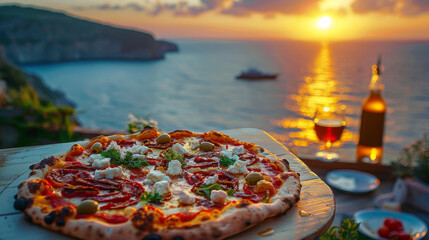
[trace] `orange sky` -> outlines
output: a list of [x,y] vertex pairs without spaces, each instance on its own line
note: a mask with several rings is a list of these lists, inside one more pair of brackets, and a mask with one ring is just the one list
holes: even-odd
[[[94,0],[90,1],[78,0],[73,1],[33,0],[33,5],[66,11],[74,15],[116,25],[148,31],[153,33],[159,38],[205,38],[228,39],[293,39],[310,41],[367,39],[382,40],[390,39],[395,40],[429,40],[429,2],[418,0],[253,0],[138,0],[131,1],[123,0]],[[316,21],[324,15],[332,17],[332,26],[324,30],[317,28]],[[15,1],[24,4],[28,4],[27,0]],[[1,4],[9,1],[0,0]]]

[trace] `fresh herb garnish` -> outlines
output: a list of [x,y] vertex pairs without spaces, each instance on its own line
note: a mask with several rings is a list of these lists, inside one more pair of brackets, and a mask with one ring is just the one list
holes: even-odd
[[354,218],[349,218],[347,219],[343,219],[341,225],[342,226],[332,226],[319,238],[322,240],[342,240],[355,239],[359,240],[370,239],[359,233],[358,229],[360,223],[355,223],[355,222]]
[[220,157],[220,163],[222,166],[226,166],[226,167],[234,164],[235,162],[235,160],[224,155]]
[[109,149],[111,150],[107,150],[100,153],[100,155],[104,158],[110,158],[113,164],[115,164],[115,161],[119,161],[121,159],[120,156],[119,152],[114,149]]
[[183,158],[183,155],[181,155],[172,150],[170,150],[164,153],[164,158],[170,161],[172,160],[176,160],[180,161],[183,166],[186,166],[186,163]]
[[125,158],[121,158],[119,152],[114,149],[110,149],[102,152],[99,154],[104,158],[110,158],[110,160],[111,164],[116,165],[123,165],[127,167],[125,168],[141,168],[144,166],[148,166],[149,164],[147,161],[141,160],[134,158],[134,160],[131,152],[127,152]]
[[152,192],[148,193],[149,192],[145,192],[141,198],[140,200],[149,203],[153,203],[158,204],[162,201],[163,197],[158,193],[156,193],[152,194]]
[[232,196],[235,192],[235,190],[231,189],[230,189],[226,191],[228,195],[228,196]]
[[197,195],[201,195],[207,198],[210,198],[211,190],[222,190],[222,188],[219,184],[215,183],[217,184],[208,185],[204,185],[206,186],[202,188],[194,188],[195,192]]

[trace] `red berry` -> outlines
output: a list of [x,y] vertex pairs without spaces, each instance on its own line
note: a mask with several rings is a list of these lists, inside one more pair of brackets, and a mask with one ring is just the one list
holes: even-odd
[[384,226],[382,226],[382,227],[378,229],[378,233],[380,237],[387,238],[389,237],[390,229],[388,227]]
[[384,222],[384,225],[388,227],[391,231],[395,230],[396,231],[402,231],[403,229],[403,227],[402,222],[394,218],[386,218]]
[[410,234],[409,234],[405,232],[400,232],[398,236],[398,240],[410,240],[411,238]]
[[387,226],[390,228],[390,230],[394,230],[399,231],[397,232],[403,231],[403,226],[401,222],[397,220],[394,221],[390,223],[390,226]]
[[389,240],[393,240],[396,239],[397,240],[398,236],[399,236],[399,232],[397,231],[391,231],[389,234],[388,238]]
[[386,218],[384,221],[384,226],[389,226],[392,221],[396,221],[395,220],[394,218]]

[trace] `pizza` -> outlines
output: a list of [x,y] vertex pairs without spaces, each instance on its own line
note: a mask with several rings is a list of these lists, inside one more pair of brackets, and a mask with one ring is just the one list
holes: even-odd
[[268,218],[286,213],[299,199],[301,187],[299,174],[290,169],[287,160],[281,160],[272,153],[257,145],[236,140],[224,134],[214,131],[203,133],[196,133],[185,130],[179,130],[168,133],[162,133],[149,127],[136,134],[124,135],[99,136],[81,144],[74,144],[69,151],[63,154],[46,158],[30,167],[31,171],[27,180],[20,184],[14,207],[23,212],[26,219],[47,228],[82,239],[142,239],[146,240],[167,239],[223,239],[244,231],[262,222]]

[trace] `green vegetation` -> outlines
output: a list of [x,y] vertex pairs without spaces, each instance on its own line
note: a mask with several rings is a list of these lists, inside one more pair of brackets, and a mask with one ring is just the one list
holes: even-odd
[[142,201],[149,203],[151,203],[160,204],[163,199],[163,197],[157,193],[152,194],[152,192],[148,193],[149,192],[145,192],[141,198],[141,202]]
[[211,191],[214,190],[223,190],[221,186],[220,185],[216,183],[216,184],[209,185],[205,185],[205,187],[201,188],[196,188],[194,189],[196,194],[201,195],[209,199],[210,199]]
[[128,132],[131,133],[136,133],[141,131],[147,127],[152,127],[157,129],[158,127],[158,122],[154,120],[150,119],[150,115],[146,115],[145,117],[141,118],[135,115],[130,113],[128,116],[129,121],[128,122]]
[[47,143],[60,142],[65,142],[75,140],[72,130],[73,122],[73,117],[75,113],[74,108],[66,106],[55,106],[51,100],[46,98],[40,98],[34,87],[27,80],[28,76],[25,72],[9,64],[0,58],[0,80],[4,80],[7,84],[7,93],[9,97],[5,105],[20,111],[21,115],[9,118],[0,118],[0,125],[8,125],[16,128],[19,134],[16,146],[23,146]]
[[396,162],[392,162],[393,172],[395,176],[402,178],[412,177],[416,177],[424,183],[429,184],[429,138],[427,134],[424,134],[422,139],[418,140],[410,146],[403,148],[399,158]]
[[223,166],[229,166],[234,164],[235,162],[235,160],[224,155],[220,157],[220,164]]
[[369,238],[368,238],[363,235],[358,231],[359,223],[355,223],[355,222],[354,218],[350,218],[348,219],[343,219],[341,225],[342,226],[331,226],[320,238],[320,240],[362,240],[371,239]]
[[142,168],[143,166],[147,166],[150,164],[146,161],[137,159],[133,159],[132,154],[131,152],[127,152],[125,158],[121,158],[119,152],[114,149],[109,149],[111,150],[107,150],[100,153],[103,158],[110,158],[110,160],[111,164],[116,165],[123,165],[127,167],[125,168]]
[[186,163],[183,158],[183,155],[178,154],[174,151],[172,150],[170,150],[164,153],[165,160],[166,159],[170,161],[172,160],[176,160],[180,161],[183,166],[186,166]]

